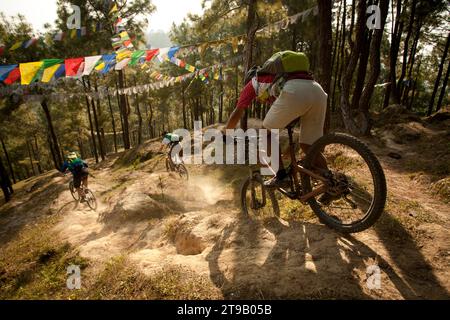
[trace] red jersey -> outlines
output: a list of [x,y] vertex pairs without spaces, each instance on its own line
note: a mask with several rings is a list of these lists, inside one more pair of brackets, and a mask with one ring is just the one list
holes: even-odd
[[[272,92],[268,92],[270,87],[275,78],[275,75],[261,75],[256,77],[255,77],[250,81],[248,83],[241,92],[237,105],[237,108],[247,109],[250,106],[254,99],[258,98],[264,102],[271,104],[274,102],[277,97]],[[288,76],[287,80],[300,79],[310,80],[314,80],[312,76],[308,73],[304,72],[298,72],[300,73],[295,73]]]

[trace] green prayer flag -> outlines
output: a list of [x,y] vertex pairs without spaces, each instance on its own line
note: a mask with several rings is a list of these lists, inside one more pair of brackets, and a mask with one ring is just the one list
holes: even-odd
[[130,59],[129,65],[131,65],[132,66],[137,64],[140,58],[146,54],[146,51],[144,50],[137,50],[133,52],[131,56],[131,61]]

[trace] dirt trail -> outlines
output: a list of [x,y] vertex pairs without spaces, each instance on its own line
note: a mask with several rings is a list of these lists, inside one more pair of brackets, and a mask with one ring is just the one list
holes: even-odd
[[[67,181],[55,174],[48,174],[32,181],[29,185],[39,184],[39,190],[15,200],[1,211],[8,210],[9,214],[1,219],[0,236],[6,240],[14,235],[15,228],[30,221],[42,210],[59,215],[59,221],[54,228],[64,240],[79,248],[81,254],[100,265],[119,255],[126,255],[145,273],[150,275],[169,266],[181,266],[208,277],[226,298],[332,298],[435,299],[450,298],[450,249],[449,222],[450,206],[430,196],[425,186],[400,173],[394,160],[386,156],[386,150],[375,148],[383,164],[388,181],[389,201],[384,217],[370,230],[351,236],[343,236],[319,223],[317,219],[287,219],[271,218],[261,223],[248,221],[240,213],[236,192],[247,171],[234,168],[228,169],[206,166],[189,166],[190,182],[183,181],[175,174],[165,172],[160,158],[155,157],[135,167],[122,168],[115,165],[116,158],[112,158],[94,171],[95,178],[91,180],[90,188],[95,191],[99,202],[97,211],[92,211],[84,204],[75,203],[67,189]],[[370,290],[367,285],[367,266],[378,265],[381,271],[381,289]],[[415,200],[420,206],[411,205],[411,199]]]
[[[180,265],[207,276],[221,289],[225,297],[297,298],[301,297],[324,298],[344,297],[353,298],[448,298],[450,241],[447,224],[450,207],[427,196],[419,184],[413,186],[417,194],[415,199],[423,204],[423,211],[438,212],[445,223],[424,223],[419,226],[420,239],[411,238],[405,226],[386,211],[385,221],[371,230],[352,236],[342,236],[322,225],[315,219],[308,221],[285,221],[274,217],[261,224],[249,222],[242,217],[233,197],[233,190],[217,177],[199,167],[190,167],[191,179],[187,184],[174,174],[169,174],[159,171],[152,173],[138,170],[117,178],[128,181],[109,196],[108,191],[114,184],[108,170],[96,175],[92,188],[98,194],[105,193],[96,213],[81,206],[73,209],[73,203],[62,210],[62,221],[55,227],[64,239],[79,247],[82,255],[101,262],[121,254],[127,254],[147,275],[170,266]],[[400,201],[410,198],[412,184],[407,178],[392,171],[388,162],[384,163],[391,193]],[[380,266],[382,290],[368,290],[366,268],[374,264]],[[71,201],[70,193],[61,193],[55,206]]]

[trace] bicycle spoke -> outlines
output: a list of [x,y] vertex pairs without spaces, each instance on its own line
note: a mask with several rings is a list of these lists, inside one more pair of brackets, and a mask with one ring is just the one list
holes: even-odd
[[365,161],[358,152],[346,145],[336,143],[327,145],[323,150],[323,154],[327,161],[329,170],[331,170],[333,176],[331,186],[332,193],[331,200],[328,205],[320,203],[322,197],[319,197],[319,203],[324,213],[343,224],[351,224],[361,220],[367,215],[373,201],[374,187],[373,177],[369,168]]

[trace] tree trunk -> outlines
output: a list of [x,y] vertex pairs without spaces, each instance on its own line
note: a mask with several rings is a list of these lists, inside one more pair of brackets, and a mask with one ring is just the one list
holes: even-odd
[[405,77],[407,65],[409,49],[409,42],[412,34],[415,16],[417,0],[412,0],[410,17],[408,26],[407,33],[404,43],[404,47],[402,68],[400,77],[397,83],[397,85],[395,95],[395,101],[396,103],[400,103],[401,99],[401,93],[403,89],[403,81]]
[[418,20],[412,47],[408,62],[408,71],[407,78],[409,82],[409,84],[405,89],[405,86],[402,87],[403,91],[401,93],[402,99],[402,103],[407,106],[407,102],[409,93],[412,83],[412,74],[414,67],[416,53],[421,31],[422,25],[420,18]]
[[370,49],[370,45],[372,40],[372,33],[366,31],[364,37],[363,46],[362,44],[359,60],[359,64],[358,68],[356,81],[353,93],[351,107],[353,111],[359,108],[359,104],[362,93],[364,88],[365,80],[367,72],[367,66],[369,58]]
[[[120,110],[122,115],[123,123],[123,139],[125,151],[126,150],[130,149],[130,139],[129,132],[128,113],[125,95],[121,94],[119,99],[120,103]],[[119,89],[123,89],[124,87],[124,75],[122,70],[118,70],[118,85]]]
[[[88,117],[90,128],[91,138],[93,149],[93,155],[95,158],[96,163],[99,163],[97,148],[94,131],[92,120],[92,118],[90,108],[90,103],[89,99],[87,95],[85,95],[85,99],[87,108]],[[84,79],[82,80],[85,91],[87,94],[87,88]]]
[[343,68],[345,57],[345,52],[346,30],[346,18],[347,12],[346,7],[347,3],[346,0],[343,0],[343,10],[341,26],[342,30],[342,33],[340,37],[339,50],[337,60],[337,65],[335,69],[334,82],[333,86],[332,101],[332,111],[335,112],[336,100],[336,90],[339,85],[340,87],[340,80],[342,76]]
[[[248,0],[248,9],[246,27],[247,33],[247,37],[245,54],[244,67],[245,67],[244,72],[244,79],[245,76],[252,66],[253,62],[253,48],[255,37],[256,32],[258,28],[258,23],[255,23],[257,18],[257,0]],[[243,130],[247,130],[248,124],[248,111],[247,108],[241,120],[241,127]]]
[[419,80],[421,65],[422,61],[420,60],[419,60],[416,72],[416,76],[414,80],[413,89],[412,91],[410,103],[408,105],[408,110],[412,110],[413,105],[416,93],[418,78]]
[[339,84],[338,79],[340,76],[339,71],[341,68],[341,61],[344,57],[343,48],[344,43],[345,45],[345,24],[347,12],[347,1],[343,0],[341,4],[343,8],[339,10],[342,11],[340,17],[342,21],[338,25],[341,29],[337,28],[336,31],[338,34],[336,37],[335,52],[333,60],[334,70],[333,74],[334,74],[331,96],[331,111],[334,112],[336,104],[336,88]]
[[46,99],[45,99],[41,101],[41,106],[43,109],[44,113],[46,117],[47,123],[49,129],[50,135],[51,140],[50,141],[54,154],[55,169],[59,170],[63,162],[56,134],[53,125],[51,116]]
[[31,171],[34,177],[36,174],[36,173],[33,163],[33,159],[31,150],[29,141],[27,138],[26,142],[27,150],[29,158],[30,163]]
[[116,93],[117,103],[119,111],[120,121],[122,133],[123,133],[124,127],[122,111],[121,105],[121,101],[119,93],[118,77],[117,76],[115,80],[116,89]]
[[[350,98],[350,90],[353,77],[358,61],[362,49],[366,24],[366,20],[365,18],[367,5],[365,1],[361,0],[357,4],[358,18],[356,25],[356,37],[354,43],[352,40],[353,46],[348,61],[346,61],[347,66],[342,81],[342,89],[340,101],[341,112],[342,114],[342,119],[347,130],[353,134],[358,134],[359,130],[351,111]],[[348,38],[352,38],[350,34]]]
[[43,172],[41,163],[41,159],[40,152],[37,140],[37,136],[35,133],[34,138],[34,149],[33,147],[33,143],[32,146],[35,158],[37,162],[38,171],[41,175]]
[[[139,104],[139,97],[137,93],[136,93],[135,97],[136,107],[136,112],[138,119],[138,144],[139,146],[142,142],[142,117]],[[134,85],[137,86],[136,76],[135,78],[134,76]]]
[[[391,99],[394,100],[396,99],[397,84],[396,81],[396,69],[399,50],[401,39],[403,32],[403,28],[404,24],[401,18],[402,12],[402,0],[397,0],[396,16],[395,21],[394,29],[391,38],[391,43],[389,57],[389,74],[388,78],[389,84],[386,89],[383,107],[384,109],[388,106]],[[395,101],[395,103],[399,103],[399,101]]]
[[443,84],[439,98],[437,106],[436,111],[439,111],[442,107],[444,97],[446,92],[446,88],[447,88],[450,71],[450,59],[449,62]]
[[352,7],[351,15],[349,31],[348,36],[348,42],[350,46],[350,49],[353,50],[354,44],[352,37],[353,35],[353,31],[355,26],[356,10],[357,7],[356,2],[358,0],[353,0],[352,2],[351,9]]
[[[55,150],[54,150],[51,136],[50,131],[47,134],[47,142],[50,150],[51,156],[52,154],[52,159],[56,168],[57,164],[58,166],[58,161],[56,156],[55,154]],[[60,169],[59,167],[58,170]]]
[[111,99],[109,94],[108,87],[107,90],[107,95],[109,108],[111,117],[111,121],[113,133],[113,136],[114,150],[116,154],[118,152],[117,145],[117,140],[116,127],[114,113],[112,107]]
[[105,150],[105,154],[107,154],[108,146],[108,142],[107,144],[106,139],[104,129],[105,128],[101,127],[100,130],[103,143]]
[[336,19],[337,22],[335,35],[333,43],[332,58],[332,62],[331,73],[333,74],[335,70],[335,68],[337,61],[338,50],[340,43],[340,32],[341,24],[342,8],[344,1],[341,1],[340,5],[339,5],[337,14]]
[[5,143],[2,137],[0,135],[0,141],[2,145],[2,146],[5,156],[9,169],[14,185],[16,182],[16,180],[14,172],[11,161],[10,160],[9,155],[7,151]]
[[[319,75],[319,80],[325,92],[329,95],[330,89],[332,69],[332,51],[333,47],[332,40],[332,2],[328,0],[318,0],[319,18],[319,37],[320,41],[319,50],[319,58],[320,62]],[[327,106],[326,118],[325,122],[324,133],[328,133],[330,126],[330,104],[328,99]]]
[[186,110],[186,103],[185,92],[185,88],[183,84],[182,85],[182,110],[183,124],[183,128],[187,128]]
[[362,116],[362,121],[360,131],[361,135],[369,135],[371,128],[371,121],[369,111],[370,103],[374,90],[374,89],[379,77],[381,69],[380,61],[381,51],[381,44],[389,7],[389,0],[380,0],[379,3],[381,15],[381,29],[373,30],[373,40],[370,49],[370,63],[371,71],[366,85],[362,94],[359,106],[359,110]]
[[155,129],[153,124],[153,107],[151,102],[149,98],[148,105],[149,103],[150,115],[148,121],[149,127],[150,133],[151,131],[151,138],[154,138],[155,136]]
[[447,57],[450,45],[450,34],[449,32],[447,39],[446,44],[441,61],[439,67],[438,74],[435,83],[432,95],[428,109],[427,115],[429,116],[433,113],[435,99],[437,94],[443,71]]
[[[223,117],[224,95],[224,91],[223,80],[222,78],[219,82],[220,87],[219,102],[218,119],[219,123],[222,123],[223,121]],[[222,67],[221,66],[219,71],[221,76],[222,74]]]
[[3,165],[2,159],[0,157],[0,186],[2,190],[4,195],[5,201],[6,202],[10,201],[11,197],[13,191],[10,179],[4,166]]
[[[98,110],[100,110],[100,101],[98,97],[98,95],[96,99],[97,104],[96,108],[94,99],[91,100],[92,104],[92,109],[94,117],[94,122],[97,135],[98,144],[101,158],[103,162],[105,159],[105,157],[104,144],[102,140],[100,128],[98,121],[97,109]],[[96,94],[98,94],[98,89],[96,80],[95,78],[94,85],[94,89]],[[91,93],[91,87],[89,79],[87,81],[89,90]]]

